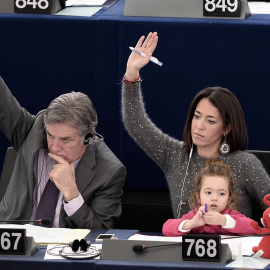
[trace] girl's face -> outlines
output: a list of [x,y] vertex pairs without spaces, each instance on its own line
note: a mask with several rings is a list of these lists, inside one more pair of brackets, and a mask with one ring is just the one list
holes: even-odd
[[205,176],[202,180],[202,184],[201,188],[200,193],[197,197],[198,202],[202,204],[200,205],[205,205],[205,203],[207,203],[208,209],[208,211],[219,212],[221,212],[227,207],[229,198],[229,186],[228,179],[220,176]]
[[208,158],[212,155],[218,154],[218,149],[221,142],[222,136],[225,135],[224,124],[218,109],[206,98],[201,99],[196,108],[194,114],[191,125],[191,131],[192,139],[193,143],[197,146],[197,150],[200,155]]

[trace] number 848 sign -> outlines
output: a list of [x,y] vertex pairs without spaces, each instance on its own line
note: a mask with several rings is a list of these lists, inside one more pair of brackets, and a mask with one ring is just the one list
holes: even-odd
[[14,0],[14,12],[19,13],[42,13],[49,14],[51,10],[51,0]]
[[241,13],[241,0],[204,0],[203,9],[203,15],[206,16],[226,17],[240,17]]

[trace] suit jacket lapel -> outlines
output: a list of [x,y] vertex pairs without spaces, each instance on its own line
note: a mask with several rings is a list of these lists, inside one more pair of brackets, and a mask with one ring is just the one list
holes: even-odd
[[[90,184],[96,173],[96,172],[91,169],[96,166],[95,155],[95,148],[94,144],[92,145],[88,145],[85,152],[78,165],[75,172],[76,182],[79,190],[82,195],[84,193],[83,192],[89,184]],[[63,224],[63,219],[68,216],[64,210],[63,204],[61,207],[59,219],[59,226],[62,227],[64,223]]]

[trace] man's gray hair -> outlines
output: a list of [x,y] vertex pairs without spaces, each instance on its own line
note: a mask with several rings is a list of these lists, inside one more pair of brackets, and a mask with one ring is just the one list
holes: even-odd
[[97,114],[95,109],[89,97],[83,93],[79,92],[73,92],[61,95],[53,100],[49,105],[45,112],[44,116],[44,120],[45,126],[48,124],[63,123],[78,129],[81,136],[84,137],[87,133],[92,132],[94,133],[98,122]]

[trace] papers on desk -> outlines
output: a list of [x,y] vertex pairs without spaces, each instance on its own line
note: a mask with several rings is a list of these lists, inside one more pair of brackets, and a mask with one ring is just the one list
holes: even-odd
[[250,8],[250,12],[253,14],[270,14],[270,3],[264,2],[248,2],[249,8]]
[[83,16],[90,17],[102,9],[108,8],[117,2],[119,0],[67,0],[66,3],[66,8],[65,8],[54,15],[59,15],[78,16]]
[[0,228],[7,228],[26,229],[26,236],[33,237],[34,240],[37,245],[48,244],[52,244],[63,243],[67,244],[75,239],[81,239],[83,238],[90,233],[90,230],[86,229],[80,229],[58,228],[47,228],[39,226],[37,226],[29,224],[22,225],[8,224],[2,224],[1,223]]
[[107,0],[67,0],[66,3],[66,7],[73,6],[102,6],[105,2]]
[[74,16],[81,16],[90,17],[100,10],[102,8],[100,7],[66,7],[66,8],[62,10],[55,14],[56,15]]
[[242,257],[226,265],[226,267],[238,268],[245,269],[245,268],[250,269],[263,269],[270,263],[270,259],[259,258],[247,257]]
[[152,236],[139,234],[135,234],[128,238],[128,240],[137,240],[154,241],[158,241],[175,242],[182,242],[182,237],[180,236],[173,237],[157,236]]
[[99,11],[102,7],[102,5],[107,1],[105,0],[67,0],[66,3],[66,8],[63,9],[54,15],[76,16],[81,16],[90,17]]
[[[261,240],[263,238],[261,237],[256,236],[252,237],[248,237],[230,238],[230,236],[222,236],[221,242],[223,243],[227,243],[230,247],[232,250],[232,246],[236,244],[240,241],[242,245],[242,255],[246,256],[250,256],[253,254],[252,249],[253,246],[257,246]],[[229,239],[222,239],[224,238],[229,238]]]

